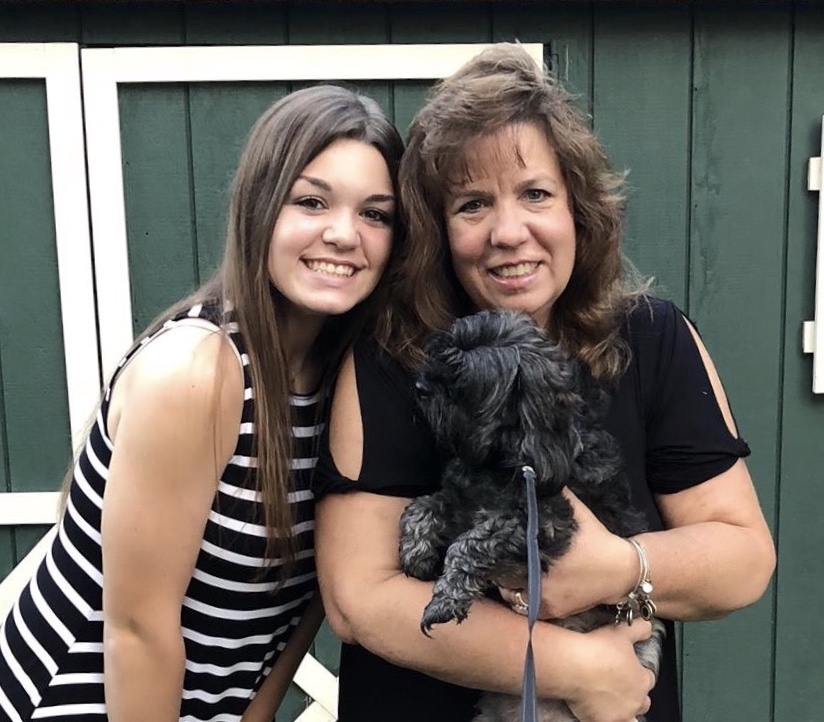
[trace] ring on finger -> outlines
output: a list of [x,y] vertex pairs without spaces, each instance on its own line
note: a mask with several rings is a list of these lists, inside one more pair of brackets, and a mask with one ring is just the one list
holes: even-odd
[[521,590],[515,592],[514,596],[516,600],[510,605],[512,610],[519,614],[523,615],[527,615],[529,610],[528,602],[524,600]]

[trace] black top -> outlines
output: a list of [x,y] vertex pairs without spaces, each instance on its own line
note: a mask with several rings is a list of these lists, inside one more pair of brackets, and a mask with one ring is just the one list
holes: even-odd
[[[693,337],[679,310],[670,302],[650,298],[638,304],[621,330],[633,354],[628,368],[612,390],[606,426],[620,443],[635,505],[645,510],[650,530],[663,528],[653,495],[677,492],[708,480],[729,469],[737,459],[750,454],[746,442],[729,434]],[[411,498],[437,490],[442,463],[430,432],[415,406],[411,375],[369,344],[355,346],[354,356],[364,435],[363,465],[359,479],[351,480],[339,474],[323,441],[312,488],[317,496],[356,490]],[[358,645],[342,645],[339,711],[339,722],[418,722],[422,720],[461,722],[472,720],[478,691],[461,688],[388,663]],[[658,682],[653,692],[648,722],[676,722],[680,720],[673,624],[667,621],[667,638]]]

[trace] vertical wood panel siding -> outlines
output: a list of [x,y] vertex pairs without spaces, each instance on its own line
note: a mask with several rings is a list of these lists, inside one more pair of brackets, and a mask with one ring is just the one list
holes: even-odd
[[190,151],[192,162],[192,203],[194,210],[194,227],[196,239],[196,282],[200,283],[208,279],[219,266],[225,241],[228,205],[232,180],[245,139],[251,126],[267,107],[289,91],[285,84],[263,83],[230,84],[216,83],[212,84],[192,84],[189,88]]
[[688,257],[689,151],[691,56],[691,19],[687,8],[665,8],[657,10],[600,6],[596,8],[594,32],[593,109],[594,128],[604,143],[616,168],[628,170],[627,191],[628,206],[624,237],[625,251],[644,275],[655,275],[661,292],[683,307],[686,301],[686,268]]
[[[824,707],[824,624],[817,610],[824,591],[824,527],[819,522],[824,400],[810,395],[810,359],[800,353],[800,323],[812,315],[817,196],[806,191],[806,158],[819,154],[820,122],[824,106],[824,8],[799,3],[798,8],[701,4],[647,5],[592,3],[479,2],[475,3],[277,3],[238,5],[178,4],[151,8],[101,5],[0,6],[0,41],[73,40],[90,44],[290,44],[525,41],[546,43],[553,68],[579,97],[618,167],[630,170],[626,247],[643,272],[659,277],[663,291],[695,317],[724,379],[742,431],[755,451],[749,463],[770,523],[778,521],[780,563],[776,589],[756,606],[721,622],[685,625],[682,666],[685,722],[813,722]],[[286,84],[241,84],[231,87],[205,85],[127,88],[120,94],[136,331],[169,302],[206,277],[217,264],[223,240],[228,185],[247,126],[274,97],[296,87]],[[20,407],[19,362],[5,336],[5,320],[0,327],[0,486],[16,479],[22,444],[53,454],[49,471],[55,487],[69,453],[66,403]],[[19,201],[0,191],[0,219],[20,218],[19,207],[38,211],[15,222],[27,237],[14,243],[14,254],[28,253],[29,235],[53,244],[53,229],[19,225],[51,223],[47,150],[27,151],[18,163],[27,188],[44,189]],[[378,99],[403,132],[424,98],[429,83],[363,83],[358,86]],[[315,654],[336,672],[339,646],[326,628],[315,642]],[[306,705],[303,694],[294,687],[278,719],[293,721]],[[23,305],[29,288],[7,286],[4,263],[0,263],[0,311],[6,295]],[[9,530],[0,530],[0,575],[16,555]],[[63,377],[60,352],[51,352],[56,371],[37,370],[38,387]],[[55,290],[46,315],[59,322],[55,275],[38,286]],[[0,95],[0,145],[6,137],[8,106]],[[33,528],[15,542],[24,545],[41,532]],[[3,447],[3,392],[9,449]],[[57,344],[58,327],[41,332]],[[45,444],[43,425],[55,424]]]
[[[0,481],[3,491],[50,491],[58,488],[71,452],[71,443],[61,321],[44,81],[35,80],[1,80],[0,85],[0,259],[0,435]],[[0,530],[0,568],[6,574],[30,549],[43,531],[39,529],[15,527]]]
[[[193,225],[191,201],[191,157],[188,127],[187,89],[183,84],[143,85],[122,86],[119,94],[124,186],[134,332],[138,333],[164,308],[195,287],[197,276],[195,254],[195,233]],[[105,273],[105,269],[97,269],[97,273]]]
[[[755,452],[748,461],[767,519],[773,524],[780,400],[780,350],[782,342],[782,303],[788,98],[790,35],[787,9],[750,10],[746,14],[708,8],[696,12],[693,135],[690,312],[702,330],[738,416],[741,431]],[[772,642],[769,632],[773,594],[771,590],[757,606],[721,622],[684,626],[684,684],[690,691],[683,701],[688,720],[700,720],[730,713],[743,720],[770,720],[772,700]]]
[[773,719],[812,722],[819,719],[824,705],[824,619],[820,612],[820,601],[824,592],[824,536],[822,488],[824,461],[824,397],[811,395],[812,357],[800,353],[801,322],[812,319],[819,194],[807,191],[807,159],[821,154],[821,117],[824,111],[824,7],[803,7],[796,9],[792,77],[791,157],[788,187],[788,213],[783,372],[783,412],[780,455],[779,550],[775,628],[775,707]]

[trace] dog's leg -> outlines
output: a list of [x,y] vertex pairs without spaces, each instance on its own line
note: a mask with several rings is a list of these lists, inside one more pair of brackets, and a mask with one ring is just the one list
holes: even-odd
[[401,533],[399,551],[401,568],[407,575],[423,580],[433,580],[437,578],[444,550],[447,546],[450,531],[444,521],[451,517],[446,507],[444,496],[440,491],[431,495],[415,498],[404,510],[400,519],[400,527]]
[[652,623],[653,629],[651,637],[645,640],[638,642],[634,645],[636,654],[641,664],[652,671],[657,678],[659,670],[662,653],[663,643],[666,633],[665,627],[663,622],[657,618],[653,618]]
[[504,562],[511,562],[519,557],[525,558],[523,542],[523,521],[513,517],[493,516],[485,518],[473,528],[457,537],[447,550],[442,574],[435,585],[432,599],[424,611],[421,627],[425,634],[435,624],[455,620],[459,622],[464,620],[473,601],[483,597]]

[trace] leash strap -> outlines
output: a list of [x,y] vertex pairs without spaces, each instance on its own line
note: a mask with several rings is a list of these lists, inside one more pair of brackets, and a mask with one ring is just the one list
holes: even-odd
[[537,695],[535,666],[532,640],[534,623],[536,622],[541,596],[540,582],[541,576],[538,545],[538,513],[534,469],[530,466],[523,466],[522,471],[525,482],[525,490],[527,505],[527,570],[528,612],[527,617],[529,629],[522,689],[521,722],[538,722],[537,711]]

